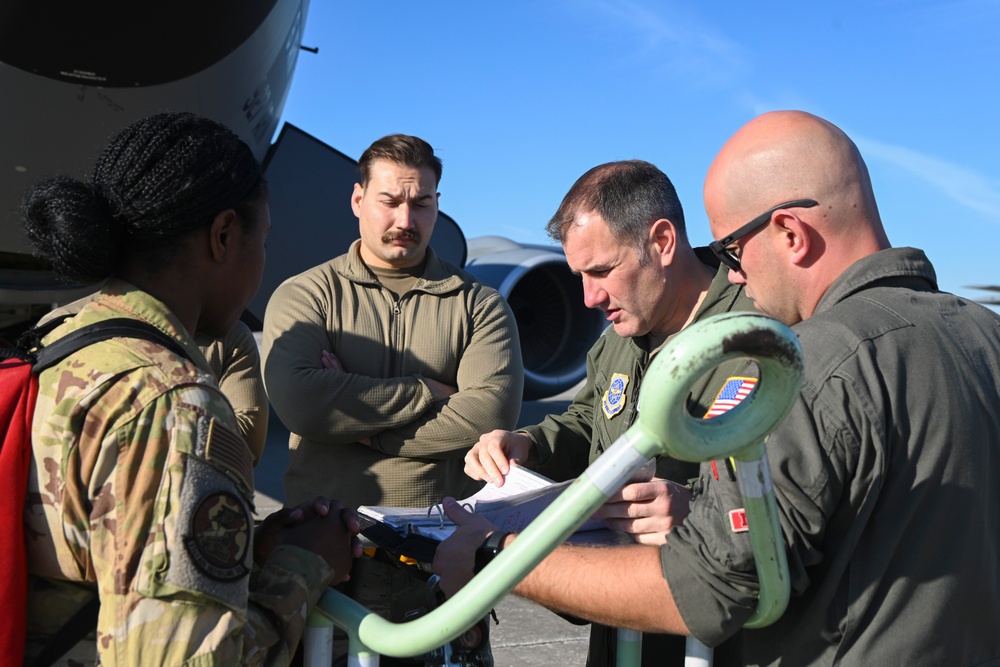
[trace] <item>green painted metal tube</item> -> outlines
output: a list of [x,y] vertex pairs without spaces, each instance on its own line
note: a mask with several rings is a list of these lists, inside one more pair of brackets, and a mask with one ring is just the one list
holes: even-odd
[[788,603],[790,592],[790,583],[787,565],[787,558],[779,522],[766,454],[760,458],[747,462],[736,458],[737,476],[744,499],[746,515],[760,588],[757,607],[744,626],[748,628],[761,628],[773,623],[782,615]]
[[[308,656],[325,656],[331,654],[333,649],[334,624],[332,620],[321,614],[311,614],[307,619],[307,629],[304,633],[302,641],[303,655]],[[304,662],[304,667],[320,667],[320,660],[311,661],[307,658]]]
[[[780,322],[759,314],[729,313],[705,320],[701,339],[677,336],[676,344],[664,349],[650,367],[651,372],[656,364],[670,369],[671,373],[655,374],[658,390],[650,392],[650,372],[645,380],[639,404],[640,421],[663,444],[663,452],[678,459],[698,462],[733,457],[737,465],[737,475],[743,496],[760,588],[757,607],[744,627],[761,628],[777,620],[787,607],[790,591],[787,562],[764,444],[767,435],[786,416],[798,394],[802,379],[802,359],[801,348],[793,332]],[[684,406],[689,382],[680,381],[680,377],[696,378],[727,359],[753,357],[761,370],[757,388],[743,401],[731,410],[711,419],[700,419],[689,414]]]
[[[734,456],[740,464],[741,488],[745,493],[742,477],[752,474],[759,482],[749,485],[751,493],[760,491],[762,502],[747,502],[753,548],[767,557],[756,560],[761,586],[760,598],[767,606],[752,617],[759,627],[779,617],[788,601],[788,576],[762,439],[784,418],[799,390],[802,371],[801,350],[794,332],[775,320],[753,313],[733,313],[713,317],[695,324],[676,336],[655,358],[645,376],[639,402],[639,420],[600,457],[471,582],[441,606],[423,617],[404,623],[390,623],[332,589],[325,592],[315,613],[325,614],[350,634],[352,656],[366,656],[368,651],[400,657],[422,654],[450,641],[477,622],[525,576],[654,455],[667,454],[687,461],[704,461]],[[690,388],[706,371],[736,356],[754,358],[761,370],[757,388],[737,407],[708,421],[688,414],[685,401]],[[761,461],[751,474],[742,463]],[[628,662],[637,665],[635,656],[626,656]]]
[[[780,322],[759,314],[749,313],[726,313],[697,323],[679,334],[655,358],[646,374],[639,400],[639,425],[660,441],[657,453],[692,462],[715,460],[733,456],[743,458],[740,453],[750,448],[749,457],[758,458],[763,454],[762,441],[787,414],[801,384],[802,370],[801,349],[794,333]],[[716,417],[706,419],[688,414],[685,400],[691,384],[704,373],[725,361],[744,357],[753,358],[761,369],[757,388],[736,407]]]
[[325,591],[317,610],[331,617],[336,625],[346,628],[351,639],[351,655],[355,654],[355,640],[381,654],[399,657],[417,655],[434,649],[455,638],[484,616],[557,545],[567,537],[606,500],[607,495],[602,493],[588,480],[582,477],[567,488],[562,494],[477,576],[444,604],[428,614],[406,623],[392,623],[371,612],[351,599],[332,589]]
[[634,630],[621,628],[617,630],[617,663],[620,667],[633,666],[637,666],[641,664],[642,641],[642,632]]

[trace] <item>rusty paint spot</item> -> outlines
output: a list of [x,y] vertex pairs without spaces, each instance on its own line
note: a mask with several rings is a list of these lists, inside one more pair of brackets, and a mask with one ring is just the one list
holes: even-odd
[[732,352],[774,358],[793,368],[802,365],[795,343],[787,338],[769,329],[754,329],[749,331],[736,333],[723,339],[722,344],[723,352],[728,353]]

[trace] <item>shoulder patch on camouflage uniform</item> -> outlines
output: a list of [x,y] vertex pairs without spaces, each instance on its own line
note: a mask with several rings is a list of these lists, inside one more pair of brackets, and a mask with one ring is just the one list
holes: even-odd
[[145,596],[156,598],[173,596],[180,590],[189,591],[199,597],[211,598],[235,610],[245,609],[248,596],[247,580],[252,564],[252,523],[250,505],[232,475],[196,456],[184,455],[184,465],[168,468],[170,475],[158,494],[157,507],[172,509],[169,513],[153,516],[162,526],[162,535],[149,543],[143,553],[137,589]]
[[193,563],[204,573],[217,581],[232,581],[244,577],[249,571],[245,563],[250,544],[250,517],[244,503],[232,493],[221,491],[205,496],[191,515],[184,543]]
[[253,499],[254,491],[252,460],[248,446],[241,435],[213,418],[201,418],[198,427],[198,453],[205,461],[230,473],[249,499]]
[[602,409],[606,417],[610,419],[620,413],[626,404],[625,393],[629,380],[629,376],[619,373],[614,373],[601,402]]

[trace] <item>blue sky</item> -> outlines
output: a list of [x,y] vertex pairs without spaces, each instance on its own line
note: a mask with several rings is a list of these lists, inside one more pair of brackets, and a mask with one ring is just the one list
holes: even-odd
[[427,138],[444,161],[440,207],[459,223],[468,239],[493,233],[523,242],[549,243],[542,228],[575,178],[594,165],[616,159],[640,158],[655,163],[671,177],[682,200],[692,242],[699,246],[711,241],[702,201],[703,176],[715,154],[730,135],[759,112],[799,108],[820,115],[844,129],[858,144],[871,172],[883,220],[893,245],[922,247],[936,266],[941,288],[977,299],[990,295],[967,286],[1000,283],[994,248],[1000,227],[1000,3],[994,0],[717,3],[573,0],[484,2],[339,2],[311,0],[303,45],[320,48],[317,54],[302,51],[282,118],[355,159],[375,138],[398,131]]

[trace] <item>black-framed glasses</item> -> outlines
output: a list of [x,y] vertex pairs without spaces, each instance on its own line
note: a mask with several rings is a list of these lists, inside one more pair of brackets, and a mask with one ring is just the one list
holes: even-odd
[[779,210],[797,207],[811,208],[818,205],[817,201],[808,199],[795,200],[780,204],[763,213],[722,239],[710,243],[709,247],[722,263],[736,272],[742,271],[740,261],[731,248],[735,242],[762,227],[769,222],[773,213]]

